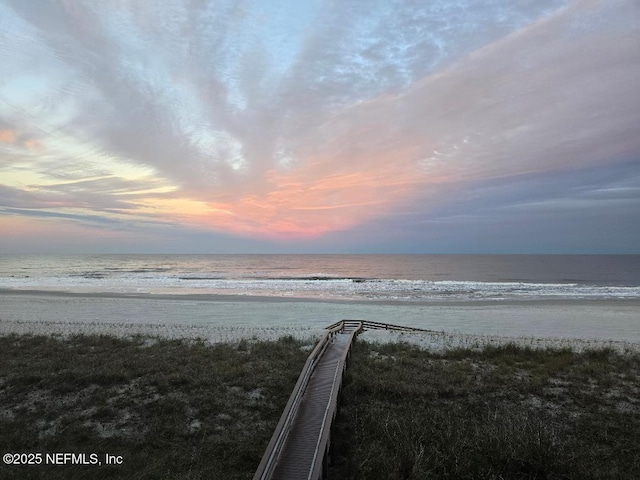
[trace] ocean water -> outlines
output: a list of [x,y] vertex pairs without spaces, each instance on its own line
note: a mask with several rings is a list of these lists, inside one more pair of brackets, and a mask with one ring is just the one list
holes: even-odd
[[[640,256],[579,256],[405,255],[112,255],[76,256],[0,256],[0,332],[43,334],[108,333],[119,335],[143,334],[184,337],[199,336],[216,342],[256,336],[266,338],[290,335],[306,338],[320,335],[324,327],[340,319],[361,319],[412,326],[433,331],[428,338],[414,335],[400,336],[402,341],[420,340],[429,345],[460,346],[513,339],[536,346],[544,339],[562,342],[616,342],[620,348],[640,348]],[[366,332],[367,338],[383,335],[392,339],[386,332]]]
[[0,255],[0,290],[35,290],[89,293],[183,295],[188,294],[272,297],[305,299],[411,303],[555,299],[640,299],[640,255],[255,255],[111,255],[27,256]]

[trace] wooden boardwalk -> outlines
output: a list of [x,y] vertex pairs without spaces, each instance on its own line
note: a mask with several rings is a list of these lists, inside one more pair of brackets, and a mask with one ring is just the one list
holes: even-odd
[[337,412],[339,392],[346,367],[346,362],[353,340],[365,328],[388,329],[407,331],[418,331],[419,329],[372,322],[344,320],[327,327],[327,331],[308,358],[253,479],[258,480],[316,480],[326,476],[330,443],[330,433],[332,424]]
[[330,408],[336,399],[340,387],[346,354],[349,346],[351,330],[346,330],[335,335],[325,351],[321,359],[312,375],[305,391],[296,417],[273,474],[273,479],[302,479],[313,478],[313,471],[324,469],[327,458],[328,441],[321,445],[325,433],[322,429],[327,429],[327,441],[329,437],[330,423],[335,415],[335,409]]

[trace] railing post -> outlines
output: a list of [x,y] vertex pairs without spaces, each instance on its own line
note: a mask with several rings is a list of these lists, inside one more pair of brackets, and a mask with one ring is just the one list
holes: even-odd
[[340,405],[337,397],[341,394],[342,382],[346,375],[346,365],[351,355],[351,348],[359,333],[363,332],[366,328],[392,330],[427,331],[422,329],[397,326],[384,323],[353,320],[342,320],[329,326],[323,337],[318,343],[309,356],[281,417],[258,468],[254,476],[254,480],[265,480],[270,478],[277,463],[295,417],[312,374],[328,346],[333,343],[337,334],[342,333],[348,328],[350,333],[346,350],[342,353],[335,370],[330,395],[330,403],[326,406],[321,432],[317,442],[314,457],[309,475],[310,479],[326,478],[328,474],[328,468],[333,449],[330,442],[331,427],[335,418],[339,415]]

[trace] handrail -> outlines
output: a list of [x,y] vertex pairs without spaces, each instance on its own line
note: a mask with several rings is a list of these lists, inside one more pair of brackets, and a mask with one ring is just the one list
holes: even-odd
[[344,324],[345,320],[340,320],[324,328],[327,330],[332,330],[338,327],[342,328],[343,324]]
[[312,374],[334,335],[344,331],[345,327],[355,327],[348,337],[347,346],[337,364],[330,395],[330,400],[325,410],[320,436],[317,442],[312,463],[310,467],[308,479],[318,479],[322,473],[322,462],[317,462],[319,456],[325,453],[329,440],[330,429],[326,428],[326,418],[334,418],[337,407],[338,388],[336,388],[339,371],[343,373],[346,367],[346,359],[352,345],[354,337],[366,329],[380,329],[411,332],[434,332],[431,330],[363,320],[347,320],[343,319],[326,327],[325,333],[319,341],[307,359],[300,375],[287,403],[253,478],[253,480],[269,480],[276,466],[282,450],[293,425],[293,422]]
[[330,435],[330,429],[326,427],[326,418],[335,418],[335,414],[337,410],[337,399],[339,391],[336,387],[337,381],[338,373],[343,374],[346,367],[346,360],[351,346],[352,346],[354,337],[358,335],[362,330],[362,323],[359,322],[358,328],[352,331],[347,342],[348,347],[343,353],[337,364],[330,394],[330,400],[325,410],[319,438],[315,448],[314,455],[307,480],[311,480],[320,478],[322,473],[322,464],[317,462],[319,455],[326,451]]
[[370,321],[366,320],[342,320],[339,322],[337,322],[331,326],[338,324],[353,323],[361,323],[363,327],[363,330],[368,328],[371,329],[380,329],[397,331],[418,332],[434,332],[434,330],[431,330],[414,327],[410,327],[386,323]]
[[343,325],[341,324],[328,329],[323,336],[307,359],[304,366],[301,374],[291,394],[278,424],[274,432],[263,457],[254,475],[253,480],[265,480],[269,479],[275,467],[281,451],[292,425],[292,421],[299,407],[303,395],[310,378],[320,358],[326,349],[331,338],[338,332],[342,330]]
[[[319,474],[317,470],[323,467],[317,467],[317,461],[319,453],[325,449],[326,449],[326,442],[324,436],[326,420],[333,404],[333,396],[335,389],[337,377],[341,366],[339,361],[336,367],[329,396],[330,400],[325,409],[321,426],[320,433],[314,452],[314,455],[309,469],[309,473],[306,480],[313,480],[315,474]],[[314,478],[320,477],[318,475]]]

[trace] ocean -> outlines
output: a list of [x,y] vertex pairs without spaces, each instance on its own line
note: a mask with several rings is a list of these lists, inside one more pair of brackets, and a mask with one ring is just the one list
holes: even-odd
[[310,255],[254,255],[45,255],[35,256],[0,255],[0,290],[30,290],[87,293],[244,296],[376,302],[419,302],[528,300],[545,299],[613,299],[640,298],[640,255]]
[[416,327],[432,331],[426,335],[365,332],[364,338],[417,342],[429,348],[467,347],[513,341],[532,346],[548,345],[580,347],[615,343],[617,349],[640,348],[640,256],[490,255],[116,255],[16,256],[0,255],[0,333],[52,334],[103,333],[128,336],[137,334],[177,338],[205,338],[212,342],[235,341],[240,338],[318,337],[326,326],[341,319],[361,319]]

